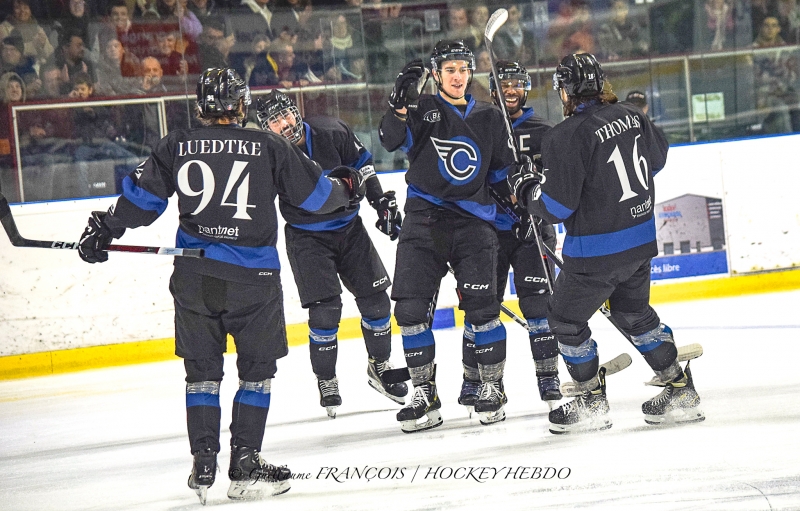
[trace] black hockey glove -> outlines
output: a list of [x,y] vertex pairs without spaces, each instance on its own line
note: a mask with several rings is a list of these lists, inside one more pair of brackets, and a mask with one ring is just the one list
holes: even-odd
[[378,220],[375,225],[383,233],[390,237],[390,241],[395,241],[399,236],[402,223],[402,216],[398,209],[394,191],[387,191],[377,199],[370,203],[376,209],[378,216]]
[[[541,167],[537,168],[531,158],[523,154],[520,157],[520,162],[513,165],[507,176],[507,183],[512,193],[523,208],[527,208],[527,202],[530,196],[529,192],[535,190],[532,187],[538,186],[545,181],[545,177],[541,171]],[[539,162],[541,162],[537,154],[534,158]]]
[[518,204],[515,210],[520,220],[512,225],[512,231],[515,237],[520,241],[524,243],[536,243],[536,238],[534,228],[534,221],[537,225],[541,225],[541,219],[535,217],[522,209],[521,205]]
[[80,239],[78,250],[81,259],[89,263],[104,262],[108,260],[108,254],[107,249],[110,245],[113,239],[121,237],[125,230],[113,230],[106,225],[105,220],[108,213],[94,210]]
[[416,108],[415,102],[418,98],[418,93],[416,85],[425,72],[425,68],[421,59],[417,59],[408,63],[398,75],[389,99],[389,105],[395,110],[399,110],[405,108]]
[[345,166],[338,166],[329,173],[328,177],[332,178],[336,178],[342,181],[348,189],[349,195],[350,205],[356,205],[363,199],[366,193],[366,180],[362,174],[357,170],[353,168]]

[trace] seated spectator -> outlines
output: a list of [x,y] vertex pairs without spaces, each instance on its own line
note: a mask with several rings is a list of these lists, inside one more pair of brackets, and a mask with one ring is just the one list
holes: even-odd
[[[754,55],[753,62],[755,71],[756,103],[757,107],[765,116],[762,123],[764,133],[787,133],[800,128],[793,123],[793,119],[798,117],[798,99],[797,86],[800,65],[795,51],[776,50],[775,52],[759,52]],[[779,20],[774,15],[765,18],[758,36],[753,44],[753,48],[771,48],[787,44],[782,37]]]
[[177,20],[182,35],[194,41],[198,38],[201,33],[203,28],[200,22],[193,12],[187,8],[188,0],[156,0],[150,9],[146,12],[146,17],[168,21]]
[[289,88],[296,85],[305,86],[314,80],[319,80],[319,78],[310,76],[310,71],[307,65],[295,62],[295,54],[292,46],[280,40],[276,40],[272,45],[268,55],[258,61],[251,74],[250,87],[274,86],[279,85],[285,88]]
[[703,33],[704,47],[713,51],[718,51],[730,47],[733,41],[734,31],[734,27],[733,8],[727,0],[706,0],[704,7],[705,21],[705,29]]
[[40,67],[40,78],[42,82],[42,87],[36,99],[54,99],[64,97],[70,90],[65,90],[68,86],[63,79],[61,71],[54,63],[48,63]]
[[477,50],[479,45],[479,41],[472,32],[469,20],[467,9],[456,5],[451,5],[448,11],[448,28],[446,38],[452,40],[462,40],[473,52]]
[[106,41],[100,41],[101,52],[96,71],[98,79],[95,89],[98,94],[106,96],[131,94],[135,89],[136,76],[139,68],[139,63],[137,59],[128,53],[120,41],[115,37],[111,37]]
[[333,82],[364,81],[366,72],[366,61],[364,53],[364,42],[360,31],[354,29],[348,22],[347,18],[343,15],[337,15],[332,22],[331,38],[323,43],[325,80]]
[[[10,185],[16,180],[13,174],[12,164],[13,160],[11,155],[14,150],[13,132],[9,122],[0,122],[0,181],[3,187],[4,193],[11,202],[19,201],[16,189]],[[25,84],[21,77],[12,71],[0,75],[0,116],[6,119],[10,116],[9,108],[12,104],[24,102],[26,98]]]
[[11,72],[15,73],[21,77],[25,82],[28,94],[32,96],[37,94],[41,87],[41,82],[34,66],[35,62],[33,58],[24,56],[24,46],[22,38],[18,31],[14,30],[11,35],[2,40],[2,48],[0,51],[0,74]]
[[[90,23],[90,16],[86,8],[86,0],[65,0],[66,8],[64,12],[58,13],[58,17],[52,21],[52,27],[59,36],[68,29],[80,34],[86,44],[87,48],[91,51],[96,49],[97,32],[94,26],[94,23]],[[91,54],[91,60],[96,60],[97,55]]]
[[62,34],[62,38],[58,50],[53,55],[50,61],[56,65],[62,72],[62,78],[65,83],[71,83],[73,78],[76,73],[81,72],[87,73],[92,77],[96,76],[95,73],[94,65],[85,58],[86,50],[83,39],[80,34],[67,30]]
[[[233,54],[232,60],[242,62],[251,54],[254,41],[261,36],[267,36],[271,42],[276,36],[272,30],[273,12],[270,6],[270,0],[241,0],[241,5],[231,9],[228,26],[217,27],[220,32],[232,35],[233,46],[227,51]],[[208,22],[204,21],[204,29],[208,29]],[[236,69],[242,77],[243,69]]]
[[477,48],[483,47],[484,43],[484,38],[486,26],[489,18],[489,8],[484,4],[477,4],[469,10],[469,14],[470,30],[476,41]]
[[800,9],[798,9],[797,0],[776,0],[776,7],[774,13],[781,26],[781,33],[784,40],[789,44],[800,44]]
[[534,34],[522,26],[521,19],[521,12],[518,6],[512,4],[508,9],[508,19],[504,25],[497,31],[493,45],[493,49],[497,58],[505,60],[515,61],[525,65],[534,62],[535,40]]
[[591,12],[586,0],[562,0],[556,17],[550,25],[547,34],[548,48],[547,57],[550,62],[558,62],[565,54],[585,52],[590,53],[595,52],[591,23]]
[[609,61],[630,59],[647,56],[649,49],[649,35],[645,26],[638,20],[629,16],[629,9],[628,0],[612,0],[609,20],[599,27],[597,36],[599,48],[598,57]]
[[401,3],[381,3],[376,9],[364,12],[364,32],[365,44],[368,49],[368,70],[371,82],[380,83],[393,83],[398,73],[406,64],[423,53],[423,24],[421,20],[405,13]]
[[47,34],[32,15],[30,3],[30,0],[12,0],[13,9],[11,15],[4,21],[0,25],[0,40],[6,39],[16,27],[23,39],[24,45],[24,56],[32,57],[38,63],[43,63],[53,54],[54,49],[48,38]]
[[141,62],[141,77],[136,92],[140,94],[162,94],[167,92],[167,89],[162,82],[163,74],[163,70],[158,59],[152,56],[144,58]]
[[[223,19],[216,18],[212,18],[207,21],[198,43],[198,54],[200,69],[207,69],[212,67],[223,68],[232,65],[230,55],[232,49],[236,43],[236,39],[233,33],[225,33],[226,25]],[[237,69],[237,72],[244,71]]]

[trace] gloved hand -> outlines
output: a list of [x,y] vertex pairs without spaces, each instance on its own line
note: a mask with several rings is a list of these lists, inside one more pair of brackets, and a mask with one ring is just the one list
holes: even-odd
[[415,59],[407,64],[398,75],[389,99],[389,105],[395,110],[399,110],[405,108],[415,108],[414,102],[418,99],[418,93],[416,89],[416,85],[419,80],[425,73],[425,69],[421,59]]
[[[513,165],[507,176],[507,183],[512,193],[523,208],[527,207],[527,201],[530,196],[531,187],[540,185],[545,182],[545,177],[541,170],[541,166],[538,170],[529,156],[522,154],[520,157],[520,162]],[[534,158],[541,162],[537,154]]]
[[372,201],[371,204],[376,210],[378,215],[378,220],[375,225],[383,233],[390,237],[390,241],[395,241],[399,236],[402,223],[402,215],[398,209],[394,191],[387,191],[376,200]]
[[537,225],[541,224],[541,219],[533,216],[526,211],[522,210],[521,206],[514,209],[519,216],[520,222],[515,222],[512,226],[512,231],[515,237],[520,241],[524,243],[532,243],[536,242],[536,238],[534,228],[534,221]]
[[331,171],[328,175],[329,178],[336,178],[342,181],[348,187],[350,203],[351,206],[359,203],[364,197],[366,193],[366,180],[362,174],[357,170],[351,167],[343,166],[338,166]]
[[108,260],[108,254],[107,249],[110,245],[113,239],[121,237],[124,233],[124,229],[113,231],[106,225],[105,220],[107,213],[99,211],[93,211],[86,227],[80,239],[78,250],[79,256],[86,262],[91,263],[104,262]]

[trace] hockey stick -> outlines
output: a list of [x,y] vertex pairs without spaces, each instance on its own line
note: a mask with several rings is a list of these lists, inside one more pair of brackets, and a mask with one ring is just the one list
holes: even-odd
[[[506,107],[502,88],[492,47],[493,38],[496,32],[508,20],[508,11],[503,8],[499,8],[493,13],[487,22],[485,30],[485,42],[490,59],[492,70],[492,80],[494,83],[496,93],[494,97],[495,102],[500,109],[503,115],[504,124],[509,140],[509,147],[511,147],[514,157],[515,164],[520,164],[522,160],[520,155],[521,153],[514,134],[509,112]],[[548,294],[553,294],[552,280],[549,268],[545,259],[544,245],[538,224],[532,219],[531,225],[534,232],[534,236],[541,256],[541,261],[544,273],[547,277]]]
[[[0,222],[13,246],[18,247],[23,247],[57,249],[76,250],[79,246],[79,242],[32,240],[22,237],[18,230],[6,198],[0,192]],[[200,258],[204,256],[204,249],[190,249],[166,247],[133,246],[128,245],[110,245],[106,250],[111,251],[165,255]]]

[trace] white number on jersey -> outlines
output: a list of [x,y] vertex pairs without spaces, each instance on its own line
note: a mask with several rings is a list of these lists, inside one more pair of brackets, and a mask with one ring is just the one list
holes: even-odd
[[[626,200],[637,196],[637,193],[633,192],[624,161],[618,145],[617,145],[606,163],[613,163],[623,192],[619,202],[622,202]],[[637,135],[635,139],[632,154],[632,160],[636,177],[646,192],[649,188],[649,178],[650,172],[648,163],[644,157],[639,154],[638,140],[642,135]]]
[[[213,171],[205,162],[198,160],[190,160],[183,164],[178,172],[178,187],[183,194],[191,197],[202,195],[200,203],[191,214],[196,216],[207,207],[213,196],[215,189],[215,180]],[[248,204],[249,186],[249,173],[246,173],[236,189],[236,202],[227,202],[237,184],[248,163],[241,161],[235,161],[225,187],[220,205],[237,207],[232,218],[247,220],[252,220],[246,209],[257,206]],[[201,172],[203,183],[202,189],[196,191],[192,189],[189,183],[189,171],[192,164],[196,164]]]

